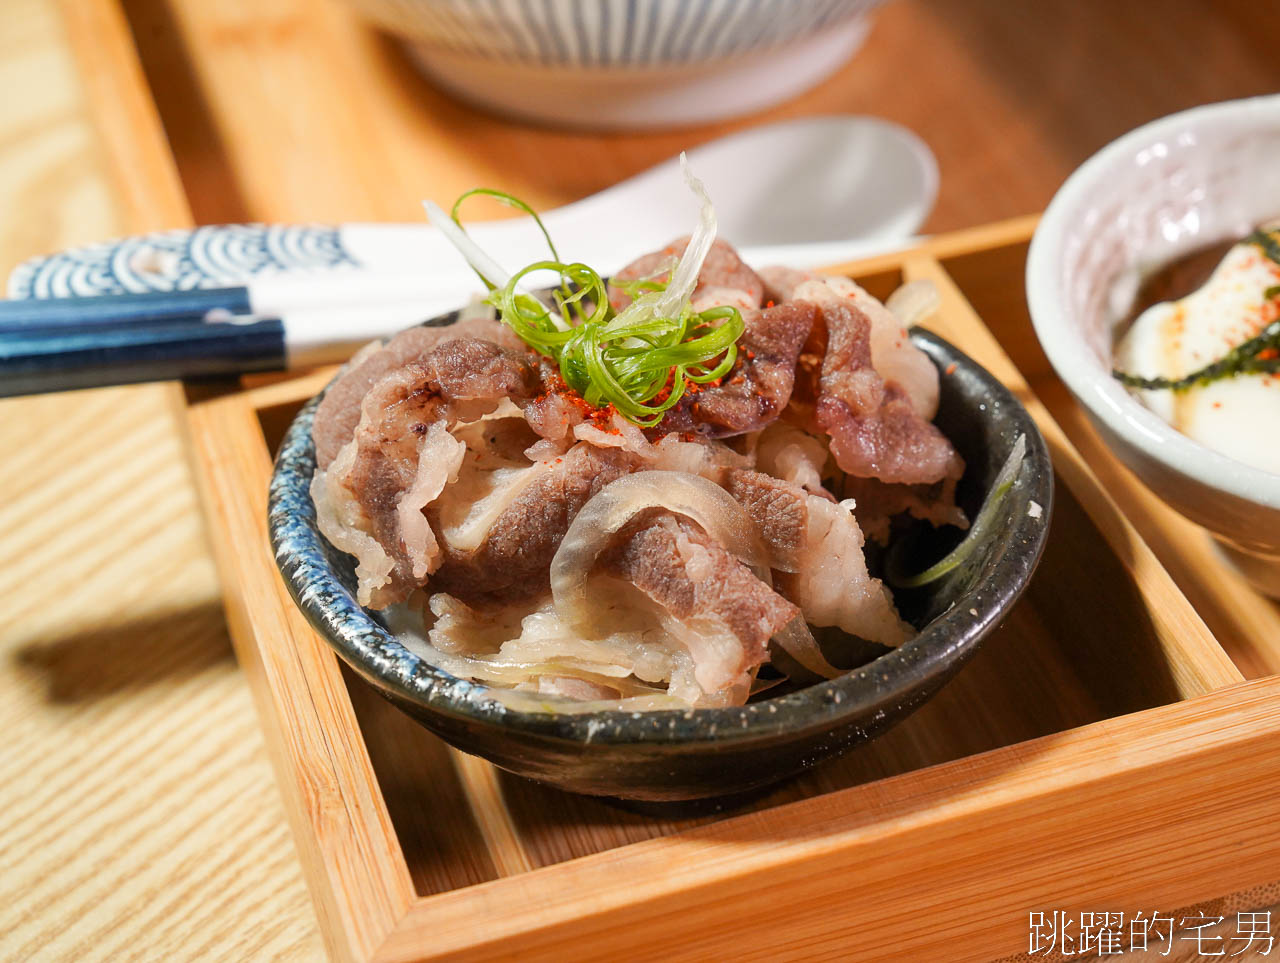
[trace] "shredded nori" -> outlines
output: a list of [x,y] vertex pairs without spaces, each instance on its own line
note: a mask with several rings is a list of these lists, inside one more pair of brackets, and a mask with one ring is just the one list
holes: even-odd
[[1269,259],[1280,265],[1280,241],[1276,240],[1280,231],[1258,229],[1246,238],[1244,243],[1250,243],[1258,246]]
[[[1261,333],[1229,351],[1224,357],[1181,378],[1171,379],[1161,377],[1148,378],[1113,370],[1113,376],[1129,387],[1147,390],[1167,390],[1181,391],[1200,386],[1225,378],[1251,374],[1266,374],[1280,371],[1280,319],[1267,326]],[[1266,358],[1258,357],[1270,349],[1272,353]]]
[[[1280,372],[1280,319],[1268,325],[1262,332],[1232,349],[1221,358],[1180,378],[1174,379],[1161,377],[1147,378],[1113,369],[1112,373],[1115,378],[1128,387],[1146,390],[1164,390],[1183,391],[1226,378],[1256,374],[1268,374]],[[1267,258],[1280,265],[1280,243],[1276,236],[1278,232],[1258,229],[1242,242],[1257,245]],[[1280,297],[1280,284],[1266,288],[1263,294],[1264,301]]]

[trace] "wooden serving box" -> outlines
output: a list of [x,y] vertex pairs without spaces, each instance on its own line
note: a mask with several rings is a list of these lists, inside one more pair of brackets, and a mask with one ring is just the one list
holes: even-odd
[[840,267],[882,297],[904,280],[929,277],[943,292],[943,310],[929,325],[1001,377],[1031,411],[1049,443],[1057,474],[1057,502],[1046,555],[1027,593],[966,669],[942,693],[887,735],[733,813],[684,819],[644,815],[521,780],[447,747],[390,705],[342,665],[294,607],[274,566],[266,535],[266,493],[274,447],[299,405],[327,383],[331,368],[190,403],[190,425],[233,638],[254,690],[328,949],[339,960],[628,958],[633,959],[991,959],[1027,951],[1029,911],[1172,911],[1195,904],[1246,908],[1276,899],[1260,888],[1280,877],[1280,609],[1253,593],[1219,564],[1205,534],[1167,509],[1111,458],[1040,354],[1026,313],[1022,278],[1032,218],[933,239],[917,249]]

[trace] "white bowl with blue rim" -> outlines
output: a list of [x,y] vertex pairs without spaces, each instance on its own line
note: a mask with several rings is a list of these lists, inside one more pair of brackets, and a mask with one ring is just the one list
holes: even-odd
[[884,0],[448,0],[348,0],[362,15],[403,40],[414,59],[437,84],[469,102],[503,113],[550,124],[609,129],[648,128],[702,123],[757,111],[796,95],[823,80],[850,59],[868,34],[868,12]]

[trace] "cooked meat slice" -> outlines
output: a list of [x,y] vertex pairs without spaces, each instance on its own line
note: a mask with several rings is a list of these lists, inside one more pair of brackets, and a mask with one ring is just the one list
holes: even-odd
[[619,539],[601,558],[598,570],[633,585],[669,616],[666,627],[684,643],[693,658],[695,680],[707,695],[749,685],[749,673],[767,660],[769,639],[799,614],[799,609],[760,581],[747,567],[694,523],[666,512],[642,514],[619,533]]
[[342,447],[350,441],[360,417],[362,400],[375,383],[390,372],[411,361],[420,360],[440,343],[461,338],[481,338],[517,352],[525,352],[525,346],[508,326],[490,318],[473,318],[442,327],[415,326],[399,333],[382,347],[366,346],[347,364],[327,390],[316,412],[312,431],[319,468],[327,468]]
[[806,495],[807,525],[796,573],[778,573],[776,589],[803,609],[809,621],[818,626],[835,626],[850,634],[886,645],[899,645],[911,635],[911,629],[901,620],[886,586],[868,573],[863,553],[864,537],[848,508],[814,495]]
[[750,466],[752,460],[750,456],[739,453],[723,442],[695,437],[687,438],[669,433],[642,454],[647,469],[684,472],[702,477],[721,485],[729,471]]
[[759,275],[764,286],[763,295],[765,302],[781,303],[792,299],[796,288],[802,283],[820,277],[813,272],[782,266],[769,266],[760,270]]
[[726,488],[750,515],[770,555],[775,589],[802,609],[808,622],[818,626],[835,626],[851,634],[887,645],[899,645],[909,633],[898,615],[888,591],[880,581],[869,574],[862,550],[864,538],[855,519],[846,507],[760,472],[739,470],[730,473]]
[[319,470],[313,483],[313,498],[326,506],[320,530],[337,546],[365,542],[345,529],[353,527],[376,541],[392,564],[373,559],[362,567],[370,577],[359,580],[360,603],[381,607],[405,599],[441,561],[436,539],[422,512],[457,472],[465,447],[446,430],[458,421],[470,421],[496,409],[508,397],[528,395],[536,378],[527,360],[490,342],[472,339],[445,341],[419,359],[386,374],[363,397],[360,420],[351,439],[327,469]]
[[[650,469],[685,471],[721,482],[730,470],[748,465],[750,460],[719,442],[682,439],[671,434],[653,444],[633,425],[619,421],[610,432],[584,423],[575,430],[582,441],[560,454],[532,463],[522,457],[498,465],[490,455],[467,455],[455,485],[450,486],[429,508],[429,517],[443,544],[445,563],[432,579],[432,591],[444,591],[473,605],[524,600],[548,587],[549,563],[570,523],[587,500],[607,483],[633,471]],[[455,433],[469,437],[477,431],[498,438],[511,428],[505,418],[469,425]],[[512,449],[526,439],[520,438],[508,446]]]
[[[779,303],[806,299],[820,305],[850,304],[866,316],[870,324],[870,348],[872,365],[885,382],[898,384],[920,416],[929,421],[936,415],[939,389],[937,371],[927,356],[911,342],[908,333],[897,319],[884,305],[851,279],[783,268],[766,268],[761,275],[767,279],[767,297]],[[815,329],[815,334],[821,334],[821,327]]]
[[[588,499],[607,483],[635,470],[642,463],[635,454],[618,449],[604,449],[580,442],[560,457],[537,463],[502,480],[502,487],[486,496],[494,501],[476,508],[485,518],[471,518],[471,525],[450,524],[447,503],[432,506],[429,513],[444,538],[442,564],[431,578],[432,591],[444,591],[471,605],[505,604],[526,599],[549,590],[549,565],[570,523]],[[451,536],[451,531],[470,533],[466,538]],[[478,526],[483,526],[483,537],[477,538]]]
[[574,437],[599,448],[620,449],[637,455],[646,469],[684,472],[703,477],[720,484],[728,470],[750,466],[753,460],[750,455],[740,453],[721,441],[696,434],[662,433],[655,443],[642,430],[615,411],[607,422],[579,424],[574,430]]
[[827,464],[828,452],[826,443],[819,438],[786,421],[778,420],[766,427],[756,439],[755,448],[756,468],[760,471],[796,485],[808,492],[830,499],[834,497],[823,487],[823,473]]
[[890,483],[931,484],[946,478],[959,478],[963,472],[963,461],[939,429],[920,415],[896,382],[885,382],[871,365],[871,321],[855,304],[846,301],[824,303],[820,312],[828,341],[823,357],[814,417],[817,424],[831,436],[830,450],[840,468],[856,477],[871,477]]
[[655,447],[642,430],[615,409],[610,411],[607,418],[598,416],[590,421],[584,421],[573,428],[573,438],[584,441],[597,447],[622,449],[647,458],[653,457]]
[[706,287],[693,296],[690,303],[691,310],[696,314],[718,307],[734,307],[743,312],[760,308],[759,298],[753,296],[751,292],[721,287]]
[[831,450],[839,466],[853,476],[874,478],[894,484],[931,484],[961,477],[964,469],[963,461],[950,443],[935,426],[919,417],[904,396],[891,388],[885,390],[878,408],[861,410],[835,395],[820,398],[816,413],[817,421],[831,436]]
[[528,424],[515,404],[507,400],[499,403],[496,409],[477,420],[466,422],[460,421],[451,432],[469,448],[468,464],[479,470],[486,471],[498,468],[522,467],[532,460],[526,452],[541,440]]
[[[414,582],[423,579],[438,560],[439,550],[437,542],[420,509],[440,493],[459,469],[466,447],[449,433],[442,422],[436,422],[421,439],[421,447],[415,456],[416,472],[391,512],[383,513],[383,524],[376,526],[363,503],[342,480],[349,477],[358,454],[356,441],[347,444],[327,469],[318,469],[309,489],[316,507],[318,528],[334,546],[356,558],[357,600],[378,609],[407,597]],[[400,552],[391,552],[375,533],[398,524],[404,527]]]
[[676,432],[695,433],[712,438],[726,437],[760,429],[775,419],[789,401],[795,381],[797,359],[816,317],[817,307],[806,302],[797,302],[744,313],[745,330],[738,343],[738,359],[733,369],[717,384],[690,391],[672,408],[654,432]]
[[854,513],[865,535],[882,544],[887,543],[890,533],[890,521],[892,517],[904,513],[937,526],[952,525],[962,528],[968,528],[968,521],[962,509],[955,504],[955,490],[959,478],[952,476],[932,484],[889,484],[870,478],[857,478],[849,476],[845,479],[844,494],[855,501]]
[[[480,420],[456,426],[451,433],[467,448],[455,480],[432,503],[431,526],[456,554],[477,549],[492,525],[523,487],[539,473],[547,468],[546,459],[529,457],[541,443],[514,405],[507,405]],[[551,460],[566,449],[558,448],[547,457]]]
[[728,474],[724,487],[745,510],[752,521],[769,555],[769,566],[776,572],[797,572],[804,546],[807,521],[806,493],[797,486],[757,471],[749,470],[736,470]]
[[[763,290],[763,283],[758,275],[742,261],[735,249],[725,241],[717,239],[712,245],[701,268],[693,295],[695,299],[707,288],[729,289],[746,295],[749,307],[759,307]],[[670,278],[671,266],[683,255],[689,240],[688,236],[676,240],[661,250],[642,256],[616,273],[611,280],[609,288],[609,300],[614,309],[619,311],[633,300],[612,282],[651,278],[664,283]]]
[[530,426],[542,437],[548,440],[570,442],[572,438],[573,429],[584,421],[591,408],[580,396],[568,389],[560,375],[557,363],[548,357],[539,355],[537,359],[540,386],[537,392],[516,400]]

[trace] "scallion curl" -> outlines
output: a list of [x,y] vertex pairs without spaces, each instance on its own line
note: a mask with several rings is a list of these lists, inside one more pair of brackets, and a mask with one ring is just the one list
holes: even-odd
[[[459,196],[448,216],[463,237],[451,237],[490,292],[485,300],[496,308],[499,316],[530,348],[557,361],[563,381],[595,407],[612,405],[623,417],[642,427],[653,427],[683,398],[690,385],[714,382],[730,373],[738,359],[737,342],[746,327],[740,311],[729,305],[694,313],[687,295],[671,310],[676,296],[668,288],[681,262],[677,261],[666,269],[667,282],[655,276],[626,281],[618,286],[633,300],[629,308],[616,314],[609,303],[606,279],[586,264],[563,261],[539,216],[527,203],[505,192],[478,187]],[[471,196],[487,196],[530,215],[546,240],[552,258],[533,262],[495,284],[478,265],[483,257],[496,277],[497,267],[467,236],[457,214],[463,202]],[[700,184],[688,174],[690,185],[705,202],[696,247],[704,255],[714,235],[714,216]],[[516,287],[529,276],[545,271],[558,277],[550,296],[551,304]],[[686,258],[696,249],[691,239]]]

